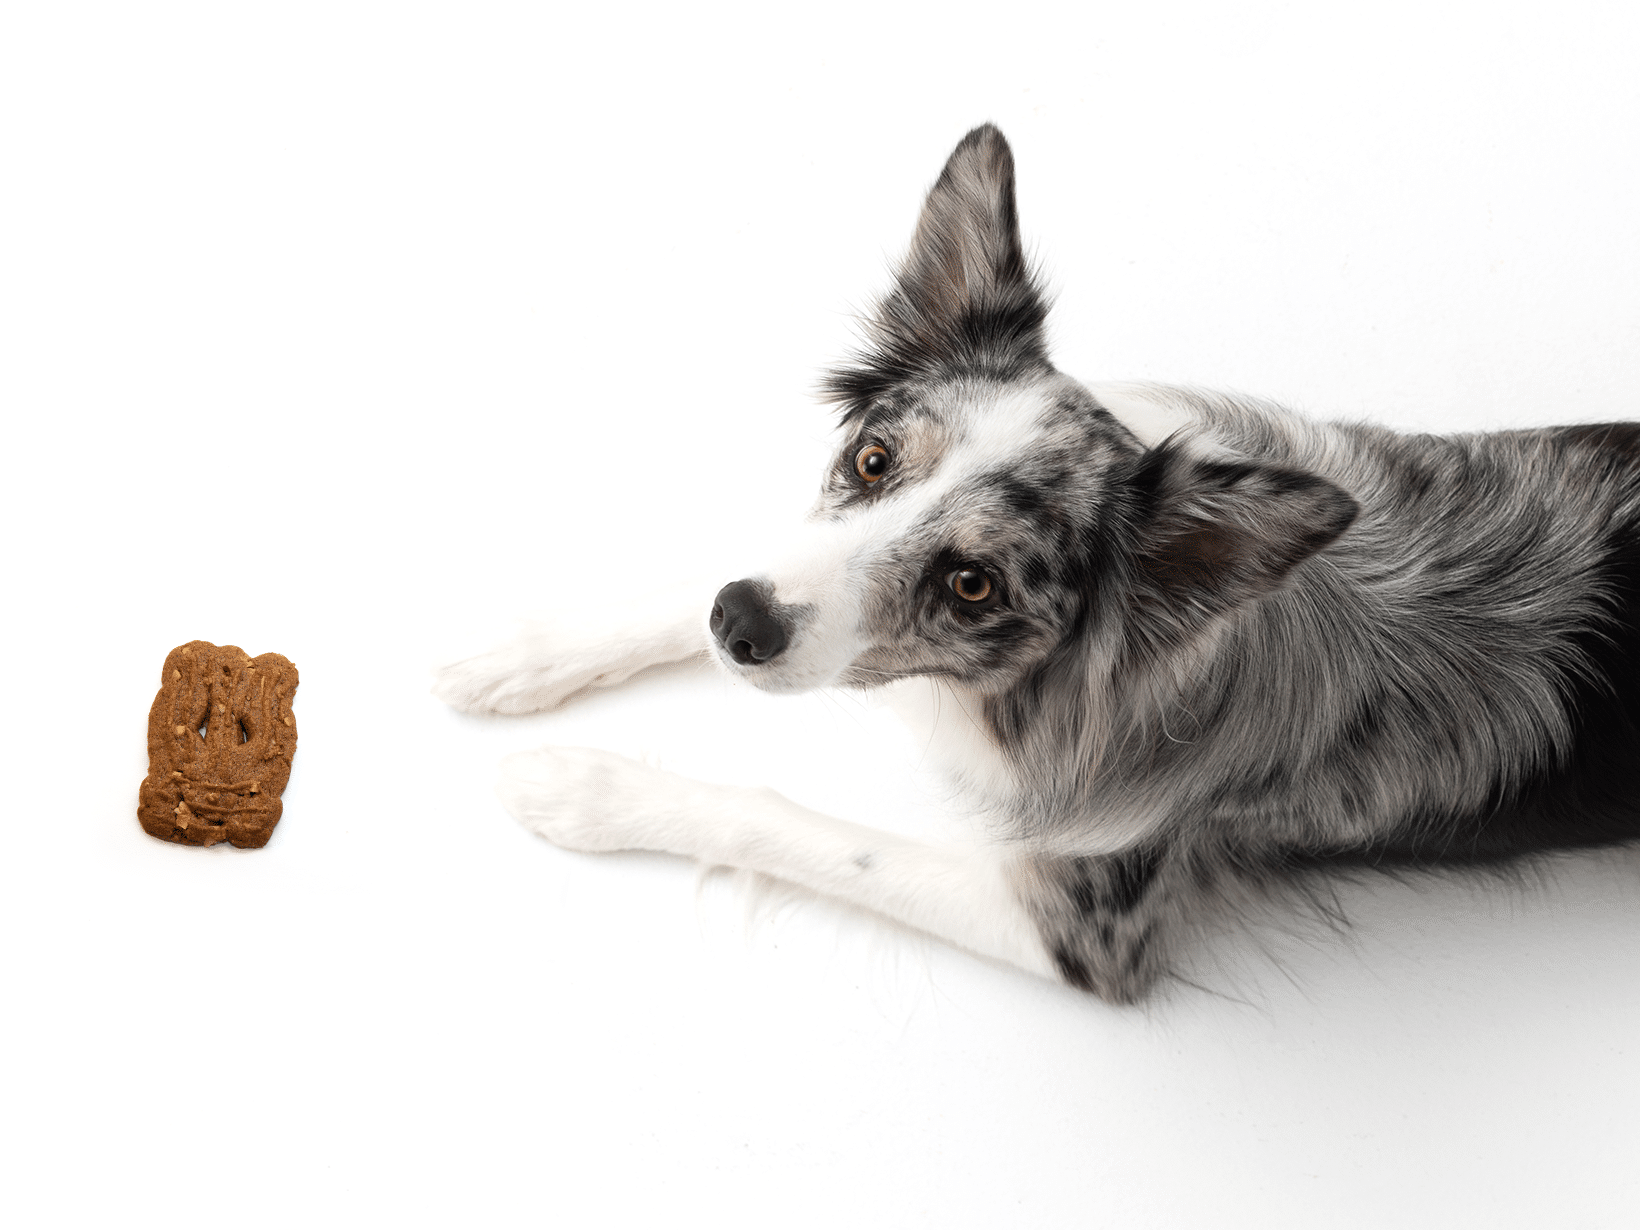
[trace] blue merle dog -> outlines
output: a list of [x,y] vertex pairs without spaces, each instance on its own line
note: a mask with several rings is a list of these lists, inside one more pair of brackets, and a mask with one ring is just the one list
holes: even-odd
[[547,839],[576,850],[657,849],[779,877],[1118,1002],[1137,1001],[1168,973],[1184,933],[1213,910],[1334,869],[1496,865],[1544,851],[1615,844],[1640,837],[1640,426],[1625,423],[1459,436],[1402,435],[1372,426],[1317,424],[1258,401],[1150,386],[1083,386],[1051,365],[1044,342],[1045,301],[1021,250],[1009,145],[988,125],[961,141],[929,194],[898,281],[876,309],[866,351],[827,377],[842,435],[815,509],[785,558],[693,604],[577,638],[538,632],[442,671],[439,694],[462,709],[522,714],[656,665],[709,652],[728,672],[763,689],[874,688],[911,679],[984,840],[945,850],[818,814],[770,792],[697,783],[599,750],[548,748],[509,758],[500,789],[508,808]]

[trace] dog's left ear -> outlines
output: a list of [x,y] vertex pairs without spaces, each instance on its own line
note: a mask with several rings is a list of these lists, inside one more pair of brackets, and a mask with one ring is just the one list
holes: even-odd
[[1000,131],[989,123],[971,131],[955,149],[926,199],[908,255],[898,273],[895,287],[879,305],[869,326],[871,349],[857,366],[832,372],[824,386],[825,392],[855,413],[897,381],[937,372],[985,374],[1007,379],[1032,366],[1047,367],[1043,325],[1048,305],[1031,277],[1019,234],[1012,153]]
[[1214,617],[1277,588],[1293,568],[1341,536],[1360,511],[1357,502],[1333,482],[1308,472],[1246,460],[1216,460],[1191,457],[1170,440],[1141,457],[1133,482],[1138,518],[1136,583],[1139,606],[1175,626],[1199,627]]

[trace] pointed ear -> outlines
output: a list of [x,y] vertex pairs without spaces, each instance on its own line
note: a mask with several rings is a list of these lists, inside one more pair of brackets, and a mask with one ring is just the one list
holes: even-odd
[[899,274],[897,291],[916,326],[947,331],[969,313],[1002,305],[1032,290],[1020,238],[1016,206],[1013,157],[1006,141],[996,127],[987,124],[970,132],[953,152],[926,201],[913,238],[911,250]]
[[1164,621],[1155,633],[1196,631],[1214,617],[1277,588],[1294,567],[1341,536],[1360,511],[1356,501],[1334,483],[1308,472],[1251,461],[1202,459],[1187,456],[1175,441],[1167,441],[1141,457],[1133,486],[1139,498],[1137,593],[1141,610]]
[[1047,367],[1043,326],[1048,305],[1033,281],[1023,251],[1017,219],[1012,154],[1000,131],[989,123],[970,132],[956,148],[928,196],[894,289],[879,305],[868,327],[871,347],[857,366],[834,371],[825,383],[825,393],[855,412],[896,381],[941,370],[1011,376],[1030,366]]

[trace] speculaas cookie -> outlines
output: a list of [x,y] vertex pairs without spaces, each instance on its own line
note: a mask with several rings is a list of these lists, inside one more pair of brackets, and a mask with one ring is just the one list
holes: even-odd
[[295,666],[280,654],[268,653],[252,659],[237,647],[194,641],[171,650],[164,663],[161,687],[150,710],[148,729],[149,772],[140,789],[138,815],[145,832],[162,840],[209,847],[225,840],[242,849],[265,846],[282,813],[281,794],[288,781],[298,736],[290,703],[300,680]]

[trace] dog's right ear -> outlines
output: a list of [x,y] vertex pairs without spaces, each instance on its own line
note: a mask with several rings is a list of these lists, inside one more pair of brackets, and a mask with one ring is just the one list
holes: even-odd
[[880,302],[868,327],[870,347],[855,365],[833,371],[822,386],[827,397],[845,405],[845,418],[863,411],[872,399],[902,380],[933,374],[979,374],[1008,379],[1031,367],[1047,367],[1043,323],[1048,305],[1031,276],[1019,235],[1011,149],[998,129],[988,123],[970,132],[954,151],[927,198],[907,257],[899,271],[895,288]]
[[1308,472],[1250,460],[1212,460],[1190,455],[1178,442],[1169,439],[1139,458],[1132,486],[1136,501],[1135,631],[1158,647],[1190,638],[1218,616],[1279,587],[1293,568],[1341,536],[1360,511],[1356,501],[1333,482]]

